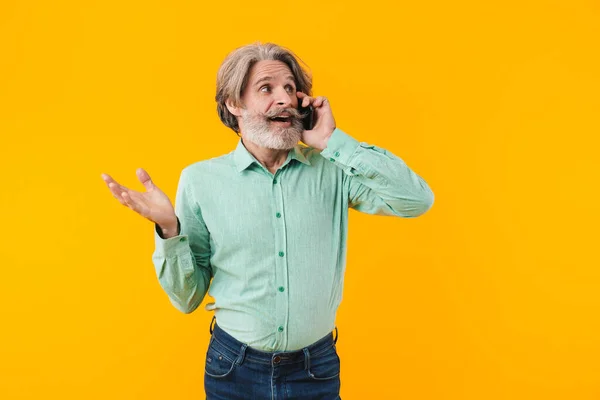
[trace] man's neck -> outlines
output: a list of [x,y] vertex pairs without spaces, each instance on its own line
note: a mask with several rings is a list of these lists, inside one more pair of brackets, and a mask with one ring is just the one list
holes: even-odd
[[286,161],[288,154],[290,150],[280,150],[272,149],[261,147],[248,140],[241,139],[243,144],[250,154],[252,154],[256,159],[258,161],[273,174],[274,174],[281,165]]

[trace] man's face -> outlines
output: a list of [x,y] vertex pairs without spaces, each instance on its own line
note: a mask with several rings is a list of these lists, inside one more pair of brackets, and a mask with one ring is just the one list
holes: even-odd
[[241,109],[241,116],[238,121],[243,138],[250,140],[258,146],[273,149],[291,149],[299,142],[303,131],[303,127],[299,112],[297,111],[298,99],[296,95],[296,84],[293,76],[288,66],[281,61],[259,61],[251,68],[248,83],[241,97],[244,108]]

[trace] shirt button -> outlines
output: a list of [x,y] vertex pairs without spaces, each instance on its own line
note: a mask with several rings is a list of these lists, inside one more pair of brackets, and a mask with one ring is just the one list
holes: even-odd
[[186,240],[185,237],[181,237],[179,240],[181,241],[179,242],[184,242]]
[[277,254],[281,257],[285,256],[284,255],[284,252],[282,251],[281,251]]
[[284,290],[285,290],[283,286],[281,286],[278,288],[279,292],[284,292]]
[[328,159],[332,162],[333,162],[337,161],[333,158]]
[[340,152],[338,151],[337,151],[334,153],[335,157],[339,157],[340,156]]
[[276,215],[277,218],[281,218],[281,213],[277,212]]
[[278,330],[279,332],[283,332],[284,329],[283,326],[279,326]]
[[273,182],[273,184],[277,184],[277,179],[274,179]]

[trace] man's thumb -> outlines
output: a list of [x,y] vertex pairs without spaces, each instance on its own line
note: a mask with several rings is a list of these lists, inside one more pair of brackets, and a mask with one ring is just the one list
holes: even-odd
[[155,187],[148,173],[142,168],[138,168],[136,171],[136,174],[141,183],[143,184],[147,191]]

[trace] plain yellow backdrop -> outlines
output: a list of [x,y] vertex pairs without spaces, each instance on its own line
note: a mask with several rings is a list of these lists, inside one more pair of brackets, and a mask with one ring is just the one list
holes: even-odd
[[203,398],[203,369],[211,314],[200,308],[190,316],[177,312],[159,287],[152,264],[153,225],[114,200],[99,175],[105,171],[127,186],[142,190],[134,171],[142,166],[173,200],[180,171],[188,164],[234,150],[238,137],[219,122],[214,99],[217,68],[230,50],[253,41],[271,41],[292,49],[312,68],[315,94],[329,97],[338,126],[359,140],[392,150],[429,183],[435,194],[434,207],[417,219],[385,218],[351,213],[348,261],[344,297],[338,316],[343,399],[477,400],[600,399],[600,269],[598,223],[600,103],[600,4],[596,1],[375,1],[265,2],[6,0],[0,3],[0,399],[198,399]]

